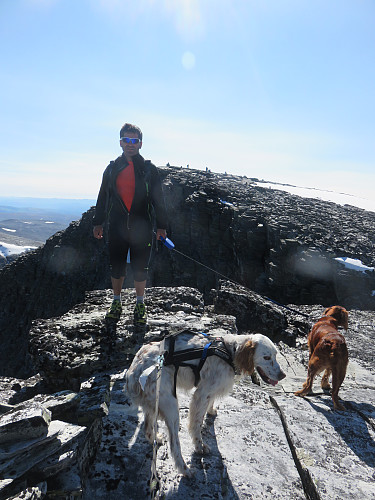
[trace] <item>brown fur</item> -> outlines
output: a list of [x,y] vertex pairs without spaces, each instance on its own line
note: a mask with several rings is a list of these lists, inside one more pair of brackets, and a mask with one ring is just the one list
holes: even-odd
[[332,373],[332,398],[335,411],[346,409],[339,403],[338,392],[345,378],[348,361],[348,352],[344,336],[338,332],[339,325],[346,330],[348,329],[348,313],[345,308],[338,306],[333,306],[324,310],[324,316],[317,321],[314,325],[308,336],[309,360],[307,378],[301,390],[294,393],[298,396],[303,396],[311,392],[313,383],[315,376],[325,370],[321,383],[322,390],[330,390],[329,379]]
[[235,358],[235,364],[237,371],[246,375],[252,375],[255,369],[254,362],[254,356],[256,345],[254,341],[248,340],[237,352]]

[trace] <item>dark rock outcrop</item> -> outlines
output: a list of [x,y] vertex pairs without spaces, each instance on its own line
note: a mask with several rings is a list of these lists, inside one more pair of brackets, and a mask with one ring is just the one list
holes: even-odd
[[[170,235],[177,249],[236,282],[282,303],[321,304],[339,303],[349,308],[374,309],[375,300],[372,294],[375,282],[375,272],[361,273],[344,269],[334,258],[346,256],[359,259],[368,266],[373,266],[375,261],[375,214],[346,205],[342,207],[333,203],[290,195],[284,192],[255,186],[249,178],[200,172],[190,176],[183,170],[173,171],[173,175],[163,169],[166,202],[173,216],[171,222]],[[168,284],[195,286],[205,293],[216,286],[219,276],[174,252],[165,252],[169,261],[156,254],[152,277],[158,286]]]
[[[375,214],[349,206],[342,207],[333,203],[304,198],[256,186],[249,178],[169,167],[160,168],[170,220],[169,235],[174,242],[176,251],[172,251],[159,244],[153,256],[149,278],[149,286],[189,286],[198,288],[203,294],[206,303],[210,300],[211,289],[215,289],[223,276],[281,303],[330,305],[338,302],[348,308],[371,310],[375,309],[375,272],[360,273],[346,269],[333,258],[345,256],[360,259],[369,267],[375,262]],[[91,229],[92,209],[65,230],[56,234],[34,252],[23,255],[14,262],[0,270],[0,332],[2,347],[0,354],[0,374],[27,377],[33,374],[28,354],[28,332],[33,319],[54,317],[64,313],[83,300],[85,291],[109,288],[109,277],[106,243],[93,240]],[[130,272],[125,285],[131,285],[132,278]]]
[[[68,390],[47,394],[39,394],[30,399],[26,398],[27,392],[22,390],[29,381],[6,379],[2,380],[0,395],[2,411],[0,415],[0,499],[17,498],[27,498],[27,493],[38,487],[41,489],[40,497],[30,495],[30,498],[44,498],[47,491],[52,497],[65,498],[82,491],[82,484],[88,473],[91,464],[101,440],[102,430],[102,420],[108,413],[110,376],[97,376],[82,382],[75,393]],[[21,399],[23,394],[24,399],[22,403],[12,404],[15,399]]]
[[[256,294],[245,289],[228,284],[223,284],[221,288],[213,293],[213,305],[205,306],[202,295],[195,289],[186,287],[170,288],[153,287],[147,291],[148,321],[148,328],[139,332],[133,325],[132,313],[134,305],[133,290],[126,290],[122,316],[117,324],[107,323],[103,319],[105,309],[109,307],[112,299],[111,290],[89,292],[84,303],[76,306],[70,311],[58,318],[34,321],[29,333],[30,352],[34,369],[43,374],[44,382],[53,390],[78,390],[82,381],[109,369],[109,360],[111,369],[124,367],[132,358],[137,348],[144,342],[162,338],[175,331],[191,328],[190,321],[194,324],[194,329],[211,331],[218,327],[234,333],[251,332],[263,333],[274,340],[281,339],[286,343],[295,344],[296,336],[300,333],[291,315],[290,319],[276,306]],[[308,330],[308,322],[301,320],[299,327],[304,323],[306,334]]]

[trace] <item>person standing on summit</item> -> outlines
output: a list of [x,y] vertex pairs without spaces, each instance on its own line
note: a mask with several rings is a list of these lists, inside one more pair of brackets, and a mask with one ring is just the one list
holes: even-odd
[[128,252],[130,249],[130,263],[133,271],[136,296],[136,303],[134,311],[134,324],[145,324],[147,317],[144,299],[148,266],[151,254],[153,233],[153,226],[152,213],[156,215],[157,239],[166,238],[167,217],[161,183],[157,169],[150,161],[144,159],[139,153],[142,146],[142,133],[139,127],[126,122],[120,131],[120,145],[123,151],[122,155],[108,165],[104,172],[97,200],[93,224],[93,236],[98,239],[103,239],[103,225],[107,221],[109,226],[108,233],[108,240],[112,287],[113,291],[113,302],[105,317],[118,321],[122,313],[121,292],[126,274],[126,264]]

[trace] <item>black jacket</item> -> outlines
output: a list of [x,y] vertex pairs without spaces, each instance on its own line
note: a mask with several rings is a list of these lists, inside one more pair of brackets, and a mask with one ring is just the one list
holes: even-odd
[[152,208],[155,214],[157,229],[166,229],[168,223],[161,183],[156,166],[149,161],[145,161],[141,155],[137,154],[132,158],[134,166],[135,182],[135,190],[134,197],[130,212],[127,209],[117,191],[116,184],[117,175],[129,164],[124,155],[122,155],[108,165],[103,174],[102,182],[97,199],[95,214],[93,220],[93,225],[102,225],[108,220],[110,221],[122,216],[127,219],[128,226],[132,228],[132,222],[140,219],[152,221]]

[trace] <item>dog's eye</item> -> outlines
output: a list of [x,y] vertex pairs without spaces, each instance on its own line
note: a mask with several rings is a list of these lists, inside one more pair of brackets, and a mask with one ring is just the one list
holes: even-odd
[[266,361],[271,360],[271,357],[269,356],[264,356],[264,360],[268,360]]

